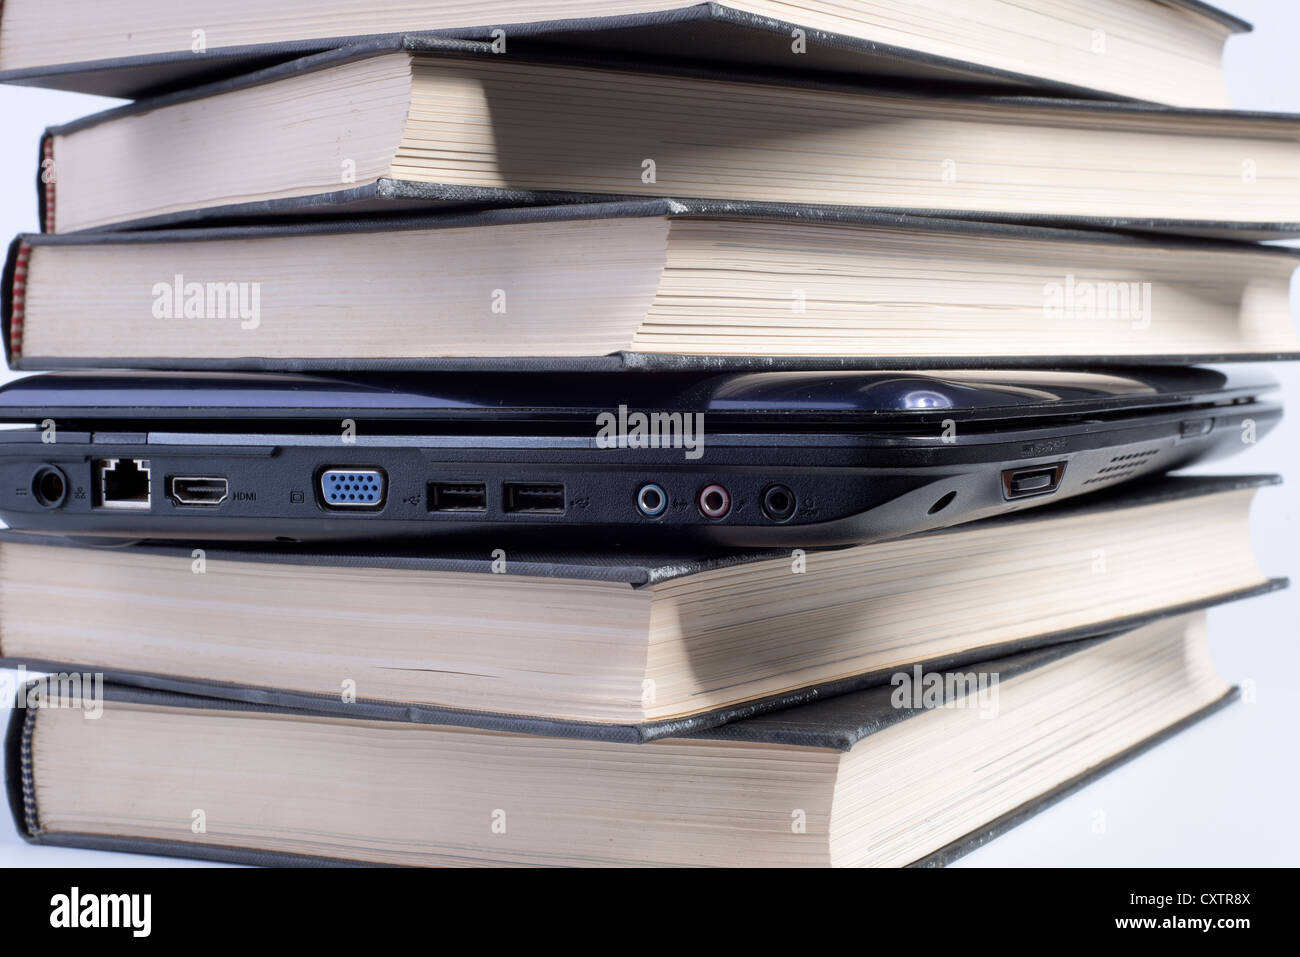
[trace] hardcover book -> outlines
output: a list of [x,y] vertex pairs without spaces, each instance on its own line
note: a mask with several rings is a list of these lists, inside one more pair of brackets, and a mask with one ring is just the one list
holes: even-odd
[[624,741],[646,741],[877,684],[902,666],[940,667],[1133,628],[1159,618],[1274,590],[1286,583],[1262,573],[1251,551],[1247,518],[1252,497],[1269,476],[1146,481],[1056,506],[876,544],[820,551],[731,551],[649,554],[612,546],[585,553],[502,542],[439,553],[357,548],[346,553],[289,546],[270,551],[207,544],[86,548],[72,541],[5,532],[0,545],[0,660],[39,669],[51,665],[106,673],[115,681],[178,691],[219,686],[226,697],[350,714]]
[[65,674],[20,690],[6,742],[8,792],[19,834],[37,843],[270,864],[501,865],[884,866],[942,864],[981,844],[1039,809],[1232,700],[1235,691],[1213,669],[1200,614],[1162,621],[1110,639],[1084,641],[976,664],[964,672],[906,671],[884,686],[645,745],[537,736],[507,731],[377,720],[113,685],[80,696]]
[[337,0],[280,0],[273,18],[248,0],[130,0],[126,2],[7,0],[0,11],[0,80],[125,97],[187,85],[387,34],[426,30],[497,51],[532,53],[561,50],[676,60],[699,58],[804,73],[825,72],[927,83],[958,82],[1215,108],[1228,106],[1222,68],[1223,47],[1230,35],[1249,30],[1250,24],[1196,0],[1060,0],[1050,5],[1029,6],[1009,0],[892,0],[814,7],[770,0],[683,4],[681,0],[560,0],[448,3],[444,0],[375,0],[363,5]]
[[259,369],[437,367],[546,358],[549,368],[737,366],[834,362],[838,367],[935,364],[1177,363],[1295,357],[1298,346],[1288,297],[1298,251],[1281,247],[994,224],[817,207],[647,199],[627,202],[227,228],[18,236],[11,248],[0,303],[10,366],[27,369],[133,366],[164,369]]
[[910,87],[877,89],[681,67],[603,68],[564,59],[542,62],[448,50],[446,42],[408,37],[321,54],[229,81],[140,102],[49,130],[42,145],[43,230],[49,232],[317,213],[394,212],[409,206],[520,205],[640,196],[857,207],[985,220],[1171,231],[1246,239],[1300,235],[1300,186],[1290,172],[1300,158],[1300,123],[1293,115],[1181,109],[1146,104],[929,93]]

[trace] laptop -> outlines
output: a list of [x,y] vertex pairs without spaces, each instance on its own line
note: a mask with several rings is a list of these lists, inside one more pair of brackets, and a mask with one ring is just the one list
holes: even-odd
[[529,530],[557,545],[695,539],[731,546],[821,547],[894,537],[1045,504],[1233,452],[1263,437],[1281,417],[1281,406],[1262,398],[1276,383],[1248,370],[1228,374],[1205,368],[1135,368],[1122,374],[1064,370],[884,372],[597,373],[581,376],[517,373],[333,376],[259,373],[59,372],[19,379],[0,390],[0,516],[13,529],[114,541],[161,540],[326,541],[417,539],[453,534],[493,536]]

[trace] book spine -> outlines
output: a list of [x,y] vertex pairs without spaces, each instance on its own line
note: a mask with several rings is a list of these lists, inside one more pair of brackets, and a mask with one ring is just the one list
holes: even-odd
[[25,709],[22,718],[23,722],[19,746],[19,763],[23,821],[29,836],[37,836],[40,831],[34,782],[32,744],[36,719],[39,709],[30,707]]
[[40,211],[42,232],[53,234],[56,230],[56,183],[57,179],[54,152],[54,139],[50,134],[46,132],[41,141],[41,161],[38,179],[41,198]]
[[25,303],[26,283],[31,251],[30,245],[25,242],[20,242],[15,256],[12,285],[10,294],[9,359],[11,363],[21,358],[22,337],[25,312]]

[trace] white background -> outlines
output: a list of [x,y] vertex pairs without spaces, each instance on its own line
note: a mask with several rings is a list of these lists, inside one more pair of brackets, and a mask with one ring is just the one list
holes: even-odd
[[[958,866],[1080,865],[1084,866],[1293,865],[1300,859],[1300,825],[1297,816],[1300,651],[1300,590],[1292,590],[1211,611],[1210,633],[1217,666],[1230,681],[1255,683],[1257,701],[1229,708],[1111,774],[959,862]],[[1291,0],[1222,0],[1219,6],[1254,23],[1256,32],[1231,39],[1226,60],[1230,90],[1236,108],[1300,113],[1300,5]],[[26,88],[0,88],[0,239],[37,228],[35,177],[37,143],[43,128],[103,109],[116,101]],[[1300,412],[1295,412],[1263,443],[1234,458],[1201,471],[1280,472],[1293,484],[1260,492],[1251,522],[1258,555],[1266,574],[1300,576],[1300,455]],[[199,862],[27,846],[6,823],[0,823],[0,866],[193,866]],[[1300,411],[1300,366],[1280,366],[1273,369],[1291,405]],[[1107,826],[1100,834],[1093,827],[1101,811]]]

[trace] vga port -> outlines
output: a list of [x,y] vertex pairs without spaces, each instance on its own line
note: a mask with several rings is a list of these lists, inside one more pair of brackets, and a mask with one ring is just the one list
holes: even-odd
[[321,472],[319,483],[322,502],[326,508],[343,510],[356,509],[379,509],[383,507],[386,493],[386,475],[381,469],[330,468]]

